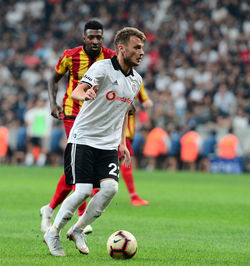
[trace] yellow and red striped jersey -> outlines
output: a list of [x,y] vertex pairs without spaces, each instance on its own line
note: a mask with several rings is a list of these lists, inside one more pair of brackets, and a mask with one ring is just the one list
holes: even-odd
[[[133,140],[135,131],[135,116],[134,114],[130,114],[128,117],[128,124],[126,132],[126,137],[130,139],[131,140]],[[141,103],[149,99],[149,98],[146,92],[144,87],[144,83],[142,83],[140,90],[136,97],[140,102]]]
[[97,61],[110,58],[114,56],[115,52],[105,47],[102,47],[99,56],[93,60],[87,55],[83,47],[84,46],[80,46],[75,48],[65,50],[63,56],[59,60],[55,68],[58,74],[63,75],[68,71],[67,89],[63,98],[63,105],[64,113],[63,118],[75,118],[79,112],[83,102],[72,100],[71,95],[72,91],[76,88],[79,82],[85,73],[94,62]]

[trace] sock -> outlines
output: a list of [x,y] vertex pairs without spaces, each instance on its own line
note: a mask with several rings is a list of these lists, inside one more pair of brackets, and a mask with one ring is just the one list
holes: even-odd
[[137,196],[136,190],[135,189],[133,177],[132,165],[131,163],[130,168],[127,168],[123,163],[121,166],[121,174],[128,190],[130,197],[132,198]]
[[[78,216],[82,216],[86,209],[87,204],[86,200],[78,209]],[[92,198],[98,191],[99,193],[99,188],[93,188],[91,195]]]
[[60,230],[56,227],[53,225],[49,228],[49,232],[52,233],[54,234],[52,235],[58,235],[60,232]]
[[61,204],[70,192],[72,190],[72,186],[66,184],[66,178],[64,172],[60,179],[57,185],[57,187],[54,195],[49,204],[49,206],[53,209],[54,209],[60,204]]
[[101,186],[100,191],[96,194],[94,196],[90,201],[87,206],[85,213],[80,217],[79,218],[77,222],[74,226],[75,229],[80,228],[84,228],[91,223],[101,216],[101,215],[109,204],[117,192],[118,190],[118,184],[115,180],[109,179],[102,182],[101,181],[100,188]]
[[86,200],[78,209],[78,216],[82,216],[86,209],[87,204]]
[[34,158],[32,154],[33,153],[28,153],[25,158],[25,165],[28,166],[32,166],[34,162]]
[[41,153],[40,154],[37,160],[37,166],[42,167],[45,165],[47,157],[45,154]]
[[92,198],[96,193],[98,193],[100,189],[98,188],[93,188],[91,195]]
[[47,207],[47,212],[50,213],[48,214],[52,216],[54,211],[54,209],[53,209],[48,205],[47,204],[48,209]]
[[72,217],[74,214],[77,208],[90,196],[93,188],[93,184],[86,184],[80,183],[75,185],[76,190],[68,197],[64,200],[60,209],[57,215],[56,216],[53,226],[55,228],[59,231],[65,226]]
[[[78,206],[78,216],[83,216],[81,215],[85,212],[87,204],[87,201],[84,201],[82,205],[81,204],[79,208]],[[75,191],[75,185],[72,185],[73,190]]]

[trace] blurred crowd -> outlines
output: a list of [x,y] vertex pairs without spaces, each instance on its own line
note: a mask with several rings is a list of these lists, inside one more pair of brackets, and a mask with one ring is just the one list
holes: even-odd
[[[155,162],[150,167],[168,168],[172,164],[170,151],[177,133],[182,136],[189,131],[198,132],[202,145],[212,132],[216,132],[216,141],[232,132],[238,138],[241,151],[240,156],[246,158],[250,157],[250,127],[249,123],[250,111],[250,5],[248,0],[199,0],[154,0],[135,1],[129,0],[68,0],[1,0],[0,7],[0,128],[8,130],[8,153],[3,159],[4,147],[0,148],[0,158],[6,163],[33,165],[36,161],[37,165],[52,164],[61,164],[65,140],[63,126],[51,117],[48,102],[47,83],[59,58],[65,49],[82,45],[82,33],[86,21],[97,17],[104,25],[104,45],[112,49],[112,41],[115,32],[124,26],[136,26],[146,34],[145,56],[137,70],[142,75],[147,92],[153,103],[152,109],[145,111],[138,103],[136,119],[135,153],[138,160],[138,167],[149,167],[141,158],[148,157],[149,161],[153,158]],[[153,155],[147,155],[145,148],[149,132],[156,128],[160,128],[166,133],[163,152]],[[40,150],[34,149],[29,141],[33,136],[41,138]],[[60,83],[60,91],[57,102],[61,102],[66,86],[65,80]],[[36,111],[40,116],[40,123],[32,121]],[[0,131],[0,138],[4,136],[4,130]],[[32,150],[33,158],[28,156]],[[177,161],[181,160],[178,154]],[[177,168],[181,167],[178,163]]]

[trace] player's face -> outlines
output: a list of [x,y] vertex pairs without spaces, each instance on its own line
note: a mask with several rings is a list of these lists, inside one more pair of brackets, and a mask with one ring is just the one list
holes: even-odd
[[103,40],[103,35],[102,30],[97,30],[88,29],[85,33],[84,39],[86,51],[89,55],[94,56],[98,56],[101,50],[101,48]]
[[143,49],[144,45],[143,41],[139,38],[135,36],[131,36],[129,42],[128,41],[127,45],[124,45],[123,54],[125,64],[130,67],[138,66],[140,63],[142,59],[144,54],[144,50]]

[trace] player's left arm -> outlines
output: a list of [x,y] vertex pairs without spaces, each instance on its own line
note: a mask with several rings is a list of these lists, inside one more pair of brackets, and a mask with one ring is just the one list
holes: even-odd
[[152,107],[153,106],[153,102],[152,101],[149,97],[144,87],[144,83],[142,82],[139,92],[140,93],[138,93],[136,98],[139,99],[140,102],[145,109],[148,109]]
[[122,129],[122,131],[121,140],[119,148],[121,155],[121,160],[125,165],[126,167],[130,167],[131,161],[131,159],[129,151],[127,148],[126,143],[126,131],[128,123],[128,115],[129,109],[124,118]]
[[153,103],[151,99],[149,99],[145,100],[143,103],[142,101],[142,106],[146,109],[150,109],[153,105]]

